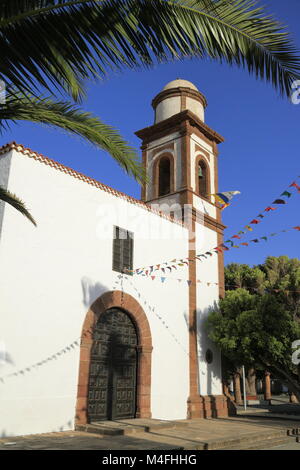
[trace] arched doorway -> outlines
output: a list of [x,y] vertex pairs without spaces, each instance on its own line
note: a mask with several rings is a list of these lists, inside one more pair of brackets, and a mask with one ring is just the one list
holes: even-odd
[[[135,418],[151,418],[151,367],[152,345],[151,333],[147,317],[143,309],[137,301],[129,294],[116,290],[106,292],[93,303],[86,315],[82,330],[80,352],[79,373],[76,412],[76,424],[86,424],[95,418],[89,416],[88,410],[90,402],[89,398],[93,399],[90,393],[90,379],[98,376],[92,372],[92,365],[97,362],[97,352],[94,346],[95,334],[101,324],[102,318],[105,325],[105,314],[111,310],[117,312],[121,312],[121,317],[125,323],[123,326],[126,337],[125,329],[129,326],[131,340],[137,343],[135,347],[136,351],[136,373]],[[133,335],[132,324],[134,327],[136,336]],[[101,392],[101,386],[96,392]],[[110,331],[115,331],[112,327]]]
[[136,391],[137,361],[137,351],[138,339],[136,329],[134,323],[126,313],[119,308],[111,308],[101,314],[94,328],[89,377],[88,414],[90,421],[125,419],[134,418],[136,413]]

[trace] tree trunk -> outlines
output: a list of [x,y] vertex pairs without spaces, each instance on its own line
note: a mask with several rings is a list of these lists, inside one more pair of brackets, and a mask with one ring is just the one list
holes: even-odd
[[235,401],[237,405],[241,405],[243,403],[241,391],[240,381],[241,377],[239,372],[237,370],[234,374],[234,391]]
[[286,382],[287,382],[289,388],[289,392],[291,391],[296,397],[299,402],[300,402],[300,384],[299,380],[294,378],[290,373],[288,373],[282,368],[277,365],[273,365],[267,364],[266,365],[273,374],[277,377],[284,380]]
[[272,397],[271,392],[271,385],[270,372],[266,371],[265,372],[264,389],[264,398],[266,401],[271,400]]
[[290,403],[299,403],[299,400],[298,400],[296,395],[292,392],[289,392],[290,399]]
[[256,372],[254,368],[252,367],[248,369],[246,383],[246,387],[247,395],[256,398],[257,394],[256,389]]

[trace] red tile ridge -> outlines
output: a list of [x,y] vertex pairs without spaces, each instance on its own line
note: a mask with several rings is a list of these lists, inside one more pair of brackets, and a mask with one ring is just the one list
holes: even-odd
[[125,199],[129,202],[137,205],[173,223],[184,226],[184,224],[152,208],[144,202],[137,199],[100,182],[88,176],[47,157],[40,153],[36,152],[29,148],[27,148],[21,144],[17,144],[15,140],[0,147],[0,156],[12,150],[14,150],[47,165],[72,176],[80,180],[123,199]]

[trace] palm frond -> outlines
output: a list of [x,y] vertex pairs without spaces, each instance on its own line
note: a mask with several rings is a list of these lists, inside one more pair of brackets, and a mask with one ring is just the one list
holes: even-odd
[[188,57],[208,57],[247,68],[249,72],[272,83],[282,94],[289,95],[292,82],[300,77],[300,62],[299,55],[285,27],[266,12],[257,0],[75,0],[11,0],[6,10],[0,7],[0,78],[22,90],[32,91],[41,85],[49,90],[53,87],[70,92],[74,98],[79,98],[81,91],[79,83],[87,78],[103,77],[112,70],[128,67],[148,66],[158,61]]
[[6,103],[0,107],[0,133],[8,126],[10,121],[28,121],[40,123],[59,128],[69,133],[77,135],[109,153],[128,174],[132,176],[140,183],[145,182],[145,171],[140,161],[136,152],[120,135],[117,130],[110,126],[105,124],[97,118],[68,102],[54,101],[50,98],[36,98],[32,96],[15,93],[8,95]]
[[24,202],[21,200],[15,195],[9,191],[4,188],[0,186],[0,200],[9,204],[17,210],[26,217],[36,226],[36,223],[34,219],[30,213],[26,208]]

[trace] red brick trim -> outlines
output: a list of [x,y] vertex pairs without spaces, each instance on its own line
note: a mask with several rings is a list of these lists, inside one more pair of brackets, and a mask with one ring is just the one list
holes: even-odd
[[234,407],[230,406],[230,400],[224,395],[207,395],[205,396],[200,396],[201,408],[200,414],[202,418],[211,418],[228,417],[228,415],[234,415]]
[[211,146],[213,141],[220,143],[224,141],[224,138],[222,136],[212,129],[202,121],[193,113],[189,110],[185,110],[170,117],[158,123],[143,129],[139,130],[135,133],[139,138],[143,140],[143,145],[144,145],[166,135],[170,135],[171,131],[180,130],[180,126],[184,121],[189,121],[193,129],[193,133],[200,136],[203,140],[207,139]]
[[150,149],[149,152],[153,151],[152,152],[152,160],[160,153],[165,150],[166,151],[170,152],[174,151],[175,145],[174,147],[174,142],[170,142],[166,144],[157,147],[156,146],[154,150]]
[[197,144],[195,142],[195,154],[201,153],[202,155],[206,156],[208,161],[210,162],[210,156],[209,152],[205,150]]
[[62,172],[67,174],[88,184],[93,186],[122,199],[124,199],[130,203],[137,205],[147,211],[155,214],[161,217],[179,225],[183,225],[178,221],[173,219],[167,215],[152,208],[143,202],[114,189],[106,185],[75,170],[47,157],[42,154],[38,153],[15,142],[12,142],[0,147],[0,156],[12,150],[14,150],[24,155],[34,159],[51,167]]
[[136,327],[138,338],[138,366],[137,389],[137,418],[151,418],[151,364],[152,342],[150,327],[145,313],[139,303],[130,295],[120,291],[110,291],[105,293],[94,302],[87,313],[83,326],[82,333],[80,353],[79,375],[76,414],[76,424],[86,424],[88,421],[87,409],[88,399],[88,387],[91,349],[93,342],[93,329],[100,315],[110,308],[115,307],[121,308],[130,316]]
[[[186,97],[189,97],[201,103],[204,108],[208,107],[207,106],[207,101],[204,95],[199,91],[184,87],[174,87],[176,88],[172,88],[165,90],[164,90],[157,95],[152,101],[152,107],[155,109],[159,103],[166,99],[178,96],[183,97],[186,99]],[[180,110],[184,110],[186,108],[184,108]]]

